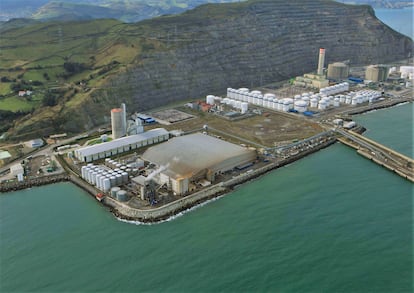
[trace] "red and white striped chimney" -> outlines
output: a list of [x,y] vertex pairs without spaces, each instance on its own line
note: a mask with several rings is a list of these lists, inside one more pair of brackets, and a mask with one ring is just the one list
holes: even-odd
[[325,50],[324,48],[320,48],[319,53],[319,57],[317,73],[319,75],[323,75],[323,71],[325,58]]

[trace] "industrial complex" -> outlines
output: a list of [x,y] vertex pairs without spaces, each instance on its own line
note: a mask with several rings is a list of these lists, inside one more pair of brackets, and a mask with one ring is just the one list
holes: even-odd
[[[234,186],[333,143],[338,135],[346,137],[343,142],[357,148],[362,139],[346,132],[352,130],[357,132],[361,130],[348,114],[357,113],[398,103],[384,94],[384,88],[378,84],[385,81],[398,82],[398,86],[410,87],[414,78],[414,66],[400,66],[399,70],[395,67],[384,65],[372,65],[365,67],[359,76],[350,76],[352,72],[348,62],[334,62],[325,67],[326,50],[320,47],[316,71],[296,77],[289,86],[256,88],[251,90],[245,87],[227,89],[224,95],[206,95],[205,100],[190,102],[176,109],[159,110],[153,113],[132,113],[128,115],[125,103],[110,111],[111,123],[110,132],[100,133],[98,139],[81,136],[74,141],[66,139],[66,134],[51,136],[50,140],[57,145],[54,149],[57,157],[72,181],[94,194],[98,200],[114,209],[119,215],[144,220],[159,219],[226,191],[229,186]],[[29,166],[41,172],[44,159],[35,164],[29,159],[20,163],[11,164],[9,176],[18,178],[18,182],[23,182]],[[408,162],[405,170],[397,170],[406,177],[412,161],[397,154],[395,158],[401,164]],[[364,156],[383,151],[382,147],[374,146]],[[42,147],[43,140],[32,140],[29,147]],[[58,140],[65,140],[67,144],[57,144]],[[364,147],[372,142],[363,142]]]

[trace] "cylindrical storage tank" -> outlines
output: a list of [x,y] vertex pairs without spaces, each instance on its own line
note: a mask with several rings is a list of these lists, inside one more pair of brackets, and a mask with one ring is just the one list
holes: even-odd
[[307,112],[307,103],[305,101],[299,100],[297,101],[295,101],[294,105],[294,109],[301,113],[305,112],[306,110]]
[[132,172],[132,169],[131,168],[127,168],[125,171],[129,174],[133,173]]
[[117,185],[116,182],[116,177],[115,176],[111,176],[110,179],[111,186],[116,186]]
[[116,162],[116,166],[115,164],[116,168],[118,168],[119,169],[122,165],[123,164],[117,163]]
[[214,105],[215,103],[215,96],[213,95],[207,95],[206,98],[206,103],[210,105]]
[[243,114],[247,112],[248,110],[248,104],[247,102],[243,102],[241,105],[241,113]]
[[310,107],[313,108],[317,108],[318,104],[318,100],[316,98],[312,98],[310,101]]
[[252,94],[248,94],[247,97],[248,98],[247,101],[249,103],[253,103],[254,99],[254,96]]
[[123,175],[119,174],[117,175],[116,176],[116,185],[121,185],[122,183],[122,176]]
[[116,197],[118,198],[116,199],[122,202],[124,202],[128,200],[128,196],[126,192],[127,191],[121,190],[120,189],[117,193]]
[[301,95],[295,95],[294,98],[295,102],[297,100],[299,100],[301,99]]
[[103,190],[104,184],[104,180],[107,179],[105,176],[101,176],[99,180],[100,189]]
[[111,191],[110,193],[111,197],[116,198],[117,194],[117,191],[118,193],[121,189],[118,187],[113,187],[112,186]]
[[278,99],[277,106],[277,110],[279,111],[283,111],[283,101],[281,98],[279,101]]
[[106,178],[105,180],[104,178],[103,185],[103,191],[105,192],[109,191],[111,186],[110,181],[110,179]]
[[102,176],[103,175],[98,174],[97,176],[96,174],[95,181],[94,185],[99,188],[100,188],[100,180]]
[[340,105],[340,99],[339,98],[335,98],[334,101],[334,105],[332,106],[336,107],[339,107]]
[[94,186],[96,183],[96,178],[98,175],[98,173],[96,172],[92,172],[91,177],[91,182]]
[[358,104],[358,99],[355,95],[355,97],[353,97],[351,101],[351,105],[355,105],[354,106]]
[[84,178],[85,178],[86,174],[85,176],[87,167],[86,166],[82,166],[81,171],[81,177]]
[[261,95],[262,95],[262,92],[257,90],[255,90],[251,92],[252,94]]
[[325,110],[327,106],[327,102],[324,100],[320,100],[318,104],[318,109],[323,110]]
[[346,97],[345,95],[340,95],[340,103],[345,103]]
[[283,106],[282,111],[286,111],[285,112],[289,111],[290,107],[290,104],[288,100],[286,98],[283,102]]
[[129,179],[128,173],[127,172],[123,172],[121,176],[122,176],[122,181],[124,184],[128,183]]
[[127,166],[124,165],[120,167],[120,170],[124,170],[123,171],[127,169]]
[[352,99],[350,95],[346,95],[345,103],[347,104],[351,104]]
[[124,115],[123,110],[120,108],[116,108],[111,110],[111,119],[112,133],[113,139],[116,139],[121,137],[125,135],[125,131],[124,118],[123,120]]
[[308,107],[310,100],[309,96],[304,96],[303,98],[302,96],[302,101],[306,102],[306,104]]
[[110,158],[106,158],[105,161],[105,165],[108,166],[109,162],[111,159]]

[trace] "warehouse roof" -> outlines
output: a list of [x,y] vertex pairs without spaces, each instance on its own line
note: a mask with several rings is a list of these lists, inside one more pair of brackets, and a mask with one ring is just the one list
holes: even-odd
[[160,166],[168,166],[168,170],[163,172],[173,173],[183,176],[190,176],[204,169],[208,169],[226,160],[240,156],[251,154],[252,151],[240,146],[216,138],[211,136],[199,133],[187,135],[170,139],[169,141],[159,145],[151,147],[143,154],[143,159],[154,163]]
[[88,156],[99,153],[104,152],[121,147],[127,145],[137,143],[149,139],[169,134],[169,132],[163,128],[157,128],[138,134],[129,136],[116,139],[111,141],[81,148],[76,151],[79,152],[84,156]]

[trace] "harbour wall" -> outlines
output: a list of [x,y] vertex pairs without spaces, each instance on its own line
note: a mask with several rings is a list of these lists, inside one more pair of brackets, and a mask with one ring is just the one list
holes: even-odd
[[0,192],[2,193],[15,191],[33,187],[35,186],[39,186],[56,183],[70,180],[70,176],[66,174],[59,174],[57,175],[51,175],[32,179],[28,179],[24,181],[20,182],[6,182],[1,184],[0,187]]
[[249,173],[243,173],[227,181],[211,186],[196,193],[192,194],[170,203],[157,208],[149,209],[139,209],[131,207],[126,204],[107,196],[103,199],[103,203],[111,208],[114,215],[120,218],[130,220],[137,220],[143,222],[158,222],[169,218],[181,212],[206,201],[229,192],[236,186],[242,184],[273,170],[289,164],[301,158],[327,147],[336,142],[336,138],[333,138],[311,149],[302,152],[283,160],[269,164],[263,167],[256,169]]

